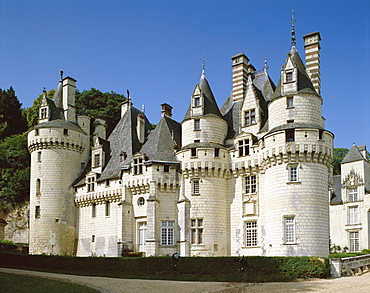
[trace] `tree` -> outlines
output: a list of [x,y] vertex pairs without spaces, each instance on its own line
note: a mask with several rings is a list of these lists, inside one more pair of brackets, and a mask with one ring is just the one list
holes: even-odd
[[27,130],[26,121],[21,109],[21,104],[15,94],[14,88],[10,87],[9,90],[4,90],[0,89],[0,140],[6,137],[14,134],[18,134],[22,133]]
[[27,133],[18,134],[7,137],[3,140],[0,140],[0,207],[12,207],[25,201],[29,198],[29,191],[30,185],[29,181],[30,173],[30,156],[27,149]]
[[332,159],[333,173],[335,175],[340,175],[341,173],[341,162],[349,151],[347,148],[334,148],[333,153],[333,161]]
[[94,88],[89,89],[91,90],[85,90],[81,92],[76,91],[76,102],[77,114],[81,114],[84,110],[87,116],[94,119],[97,118],[103,118],[107,123],[107,135],[109,135],[112,131],[118,122],[120,118],[121,104],[125,99],[123,95],[113,92],[114,91],[104,93]]

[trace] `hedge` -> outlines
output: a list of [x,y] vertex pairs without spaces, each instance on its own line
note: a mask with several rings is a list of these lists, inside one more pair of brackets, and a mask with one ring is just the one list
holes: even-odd
[[0,252],[0,266],[71,274],[125,278],[157,279],[176,280],[210,281],[251,282],[271,282],[292,281],[298,278],[323,278],[330,275],[330,267],[327,259],[304,257],[266,257],[254,256],[241,259],[237,257],[181,257],[177,262],[170,257],[123,258],[91,257],[76,257],[33,255],[25,255]]

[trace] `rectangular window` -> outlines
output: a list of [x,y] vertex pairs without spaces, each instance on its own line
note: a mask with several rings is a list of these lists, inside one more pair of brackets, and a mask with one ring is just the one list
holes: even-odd
[[348,202],[353,202],[358,201],[358,195],[357,188],[351,188],[349,189],[348,190]]
[[35,205],[35,217],[36,219],[40,218],[41,214],[40,207],[38,204],[36,207]]
[[293,100],[294,102],[293,97],[287,97],[287,108],[293,108],[294,106]]
[[95,189],[95,178],[93,177],[88,177],[87,180],[87,192],[93,192]]
[[143,159],[141,158],[137,158],[139,159],[134,159],[134,173],[135,175],[140,174],[144,173],[143,172]]
[[245,177],[245,193],[247,194],[256,193],[256,175],[251,175],[253,176],[249,176]]
[[200,105],[200,97],[194,97],[194,105],[195,107],[199,107]]
[[96,203],[93,203],[92,206],[92,217],[95,218],[96,216]]
[[199,180],[193,180],[192,183],[192,194],[194,194],[198,195],[199,193]]
[[298,167],[296,166],[293,166],[289,167],[289,181],[292,182],[297,182],[298,180]]
[[250,247],[257,246],[257,222],[253,221],[255,222],[246,222],[245,225],[245,245],[246,247]]
[[286,72],[286,81],[287,83],[292,82],[293,82],[293,72]]
[[161,224],[161,245],[165,245],[170,246],[174,245],[174,221],[162,221]]
[[245,125],[243,126],[247,126],[251,125],[256,124],[256,120],[255,109],[250,110],[246,111],[245,112],[245,118],[244,116],[245,120],[244,119]]
[[91,241],[94,242],[95,242],[95,235],[92,235],[92,237]]
[[286,217],[284,218],[285,234],[285,242],[286,244],[290,244],[295,243],[295,218],[293,217]]
[[286,142],[294,142],[295,140],[295,130],[293,129],[287,129],[289,130],[285,130],[286,136]]
[[214,157],[219,157],[219,153],[220,149],[219,148],[215,148]]
[[191,148],[191,157],[196,157],[197,155],[197,153],[196,148]]
[[194,130],[198,131],[199,129],[200,131],[200,121],[201,120],[198,119],[194,120]]
[[191,244],[197,245],[199,244],[203,244],[203,219],[191,219]]
[[105,203],[105,216],[108,217],[110,216],[110,203],[111,202],[107,201]]
[[350,252],[356,252],[360,250],[359,247],[359,233],[358,231],[356,232],[351,232],[349,233],[350,247]]
[[100,154],[95,154],[94,157],[94,167],[99,167],[100,165]]
[[68,129],[64,129],[63,131],[64,135],[68,135]]
[[170,166],[168,165],[164,165],[163,167],[163,171],[167,173],[168,171],[169,173]]
[[46,119],[47,117],[47,108],[41,108],[41,119]]
[[350,225],[354,224],[358,224],[359,223],[359,219],[358,206],[354,206],[356,207],[350,207],[348,208],[349,218],[349,223]]
[[238,145],[239,157],[241,156],[245,156],[249,155],[249,139],[243,139],[245,140],[240,140],[238,141]]
[[41,162],[41,151],[38,151],[37,156],[37,162]]
[[38,136],[39,134],[39,129],[35,129],[35,136]]

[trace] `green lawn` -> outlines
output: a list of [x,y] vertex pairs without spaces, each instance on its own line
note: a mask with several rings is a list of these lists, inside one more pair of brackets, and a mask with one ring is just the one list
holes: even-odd
[[35,292],[40,293],[96,293],[100,291],[94,289],[84,286],[72,283],[44,278],[32,276],[27,276],[15,274],[3,273],[0,272],[0,293],[31,293]]

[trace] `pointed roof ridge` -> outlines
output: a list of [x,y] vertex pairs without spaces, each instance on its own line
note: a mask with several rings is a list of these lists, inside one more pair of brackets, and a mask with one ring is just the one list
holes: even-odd
[[362,160],[366,160],[361,153],[359,147],[364,147],[362,146],[357,146],[354,144],[344,158],[341,163],[341,164],[346,163],[358,161]]
[[[308,75],[306,69],[302,60],[295,46],[293,46],[288,53],[286,61],[283,66],[283,71],[290,59],[295,67],[297,68],[298,72],[297,76],[297,80],[298,86],[297,93],[307,93],[316,95],[320,96],[316,91],[309,76]],[[281,96],[283,96],[281,88],[282,86],[282,81],[283,77],[281,74],[278,84],[274,93],[272,97],[272,100]]]
[[[204,99],[204,101],[203,108],[204,106],[203,116],[208,115],[215,115],[221,118],[222,118],[222,115],[215,99],[212,91],[207,79],[204,71],[203,70],[199,81],[199,83],[195,87],[199,86],[200,90],[203,95]],[[191,111],[192,105],[190,104],[185,116],[183,120],[186,120],[191,118]]]

